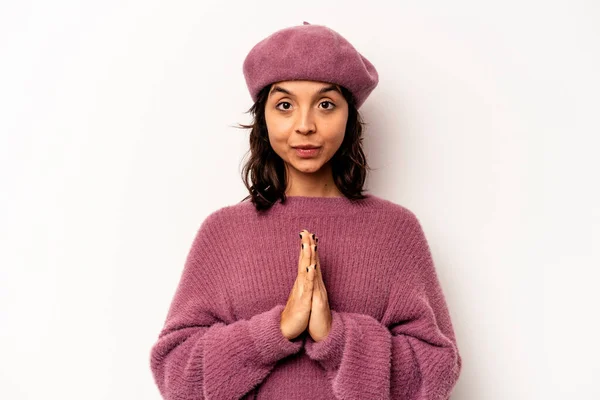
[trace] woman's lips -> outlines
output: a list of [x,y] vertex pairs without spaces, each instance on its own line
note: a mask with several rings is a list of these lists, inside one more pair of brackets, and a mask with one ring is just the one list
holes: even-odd
[[318,148],[304,149],[299,148],[295,148],[296,153],[299,157],[304,158],[309,158],[313,157],[317,155],[321,148],[319,146]]

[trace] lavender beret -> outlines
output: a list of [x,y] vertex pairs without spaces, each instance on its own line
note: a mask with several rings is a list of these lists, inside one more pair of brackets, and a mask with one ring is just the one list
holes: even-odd
[[313,80],[338,84],[347,88],[353,95],[357,109],[361,106],[369,95],[378,84],[378,74],[374,66],[363,56],[341,35],[330,28],[320,25],[313,25],[305,21],[303,25],[290,27],[277,31],[256,44],[250,51],[243,62],[243,73],[252,98],[256,102],[260,90],[272,83],[287,80]]

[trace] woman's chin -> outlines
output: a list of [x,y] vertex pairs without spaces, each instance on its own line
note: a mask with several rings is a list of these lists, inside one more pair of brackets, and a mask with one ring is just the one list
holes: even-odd
[[304,159],[306,160],[301,160],[293,163],[293,167],[297,170],[303,173],[312,173],[316,172],[320,170],[322,166],[320,162],[318,160],[314,159]]

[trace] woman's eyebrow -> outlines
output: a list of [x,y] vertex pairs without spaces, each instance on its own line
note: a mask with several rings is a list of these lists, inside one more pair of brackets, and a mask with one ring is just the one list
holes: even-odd
[[329,91],[335,91],[341,94],[341,92],[338,86],[336,85],[330,85],[325,87],[324,87],[318,91],[318,94],[322,94]]
[[[331,85],[323,87],[315,94],[321,94],[325,93],[329,91],[335,91],[341,94],[341,92],[337,85]],[[277,85],[275,85],[271,91],[269,95],[270,96],[276,92],[280,92],[289,95],[294,96],[294,94],[286,89],[283,88]]]

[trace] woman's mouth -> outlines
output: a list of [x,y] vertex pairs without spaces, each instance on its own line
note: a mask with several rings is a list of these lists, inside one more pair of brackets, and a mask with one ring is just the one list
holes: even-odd
[[304,158],[310,158],[316,156],[319,152],[321,148],[319,147],[317,148],[303,149],[299,148],[295,148],[296,153],[299,157]]

